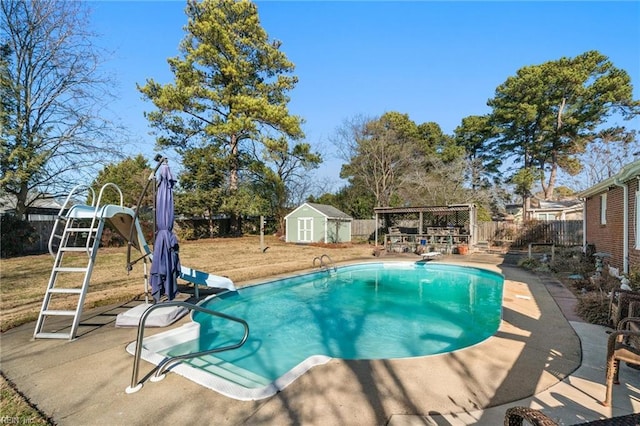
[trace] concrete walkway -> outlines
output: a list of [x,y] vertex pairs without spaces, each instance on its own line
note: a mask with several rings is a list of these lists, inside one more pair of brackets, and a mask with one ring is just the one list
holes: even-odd
[[[86,313],[83,318],[79,337],[74,341],[32,340],[33,322],[1,334],[1,364],[3,373],[40,409],[61,425],[267,424],[282,425],[500,425],[509,406],[522,405],[540,409],[563,426],[640,412],[640,374],[625,365],[621,367],[621,384],[614,389],[613,408],[603,407],[599,402],[604,396],[604,370],[607,335],[605,328],[581,322],[573,313],[574,300],[570,292],[552,278],[532,274],[504,263],[504,258],[497,255],[448,256],[443,262],[458,262],[500,271],[506,276],[502,325],[495,336],[473,347],[447,354],[403,360],[349,361],[335,359],[324,365],[315,367],[277,395],[261,401],[235,401],[172,373],[159,383],[146,382],[141,392],[129,395],[124,392],[131,380],[133,357],[125,351],[125,346],[136,338],[136,329],[114,328],[115,316],[133,305],[103,307]],[[141,362],[141,378],[152,368],[149,363]],[[149,336],[166,329],[149,329]]]

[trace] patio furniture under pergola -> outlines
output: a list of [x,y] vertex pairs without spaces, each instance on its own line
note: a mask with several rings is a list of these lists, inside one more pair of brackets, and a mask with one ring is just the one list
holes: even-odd
[[383,242],[387,251],[398,252],[424,252],[437,251],[450,253],[456,247],[473,247],[476,243],[477,217],[476,206],[472,204],[458,204],[445,206],[399,207],[378,207],[374,209],[376,216],[376,245],[380,244],[380,229],[385,230]]

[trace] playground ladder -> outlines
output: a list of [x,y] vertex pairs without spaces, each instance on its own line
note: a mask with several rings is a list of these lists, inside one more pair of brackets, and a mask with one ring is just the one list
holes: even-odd
[[[75,206],[69,209],[66,214],[62,214],[73,194],[85,186],[78,186],[72,190],[59,213],[53,228],[49,243],[49,251],[55,259],[39,315],[34,333],[34,338],[65,339],[74,340],[79,325],[84,301],[86,295],[105,223],[105,219],[102,215],[99,205],[105,187],[110,186],[116,187],[122,199],[122,192],[113,184],[107,184],[101,189],[97,202],[91,189],[93,204],[89,206]],[[52,304],[61,297],[66,299],[71,295],[77,296],[77,303],[74,310],[64,310],[52,308]],[[71,325],[60,323],[53,324],[54,331],[43,331],[47,317],[72,317]],[[78,214],[73,209],[83,209],[85,214]],[[60,240],[56,251],[54,240]],[[57,231],[65,225],[61,235]]]

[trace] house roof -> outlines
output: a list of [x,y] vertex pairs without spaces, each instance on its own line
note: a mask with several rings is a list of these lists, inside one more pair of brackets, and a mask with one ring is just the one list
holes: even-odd
[[[29,201],[29,209],[52,209],[59,210],[62,208],[62,204],[56,200],[54,196],[49,194],[40,194],[35,196],[39,197],[34,199],[34,196],[30,194]],[[15,196],[11,194],[7,194],[0,196],[0,213],[12,212],[15,211],[17,200]]]
[[619,173],[579,193],[578,196],[585,198],[607,191],[609,187],[618,185],[640,175],[640,159],[627,165],[622,168]]
[[569,200],[562,200],[552,201],[542,200],[538,200],[538,206],[533,206],[529,209],[532,211],[566,211],[581,210],[583,207],[583,202],[578,199],[573,199]]

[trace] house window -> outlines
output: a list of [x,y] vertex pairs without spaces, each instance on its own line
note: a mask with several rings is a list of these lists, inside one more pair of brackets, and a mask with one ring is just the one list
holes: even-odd
[[607,204],[607,193],[605,193],[601,195],[600,200],[601,203],[600,208],[600,221],[601,225],[606,225],[607,221],[606,222]]
[[555,214],[551,213],[538,213],[537,215],[537,219],[541,221],[553,221],[557,218],[555,218]]

